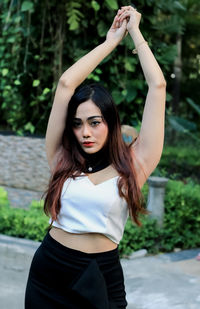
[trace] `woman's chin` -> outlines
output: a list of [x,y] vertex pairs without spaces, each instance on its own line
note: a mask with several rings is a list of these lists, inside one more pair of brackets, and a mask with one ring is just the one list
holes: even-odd
[[101,149],[99,149],[95,147],[83,147],[84,152],[88,153],[89,154],[93,154],[99,151]]

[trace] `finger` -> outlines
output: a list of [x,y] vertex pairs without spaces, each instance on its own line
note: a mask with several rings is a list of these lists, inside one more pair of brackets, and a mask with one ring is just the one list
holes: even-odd
[[120,22],[120,28],[123,28],[121,29],[126,28],[126,24],[127,22],[125,18],[124,20]]
[[121,8],[119,11],[119,15],[121,15],[124,11],[128,10],[125,8]]
[[137,9],[133,6],[125,6],[120,8],[122,9],[120,10],[130,10],[135,11],[133,10],[137,11]]
[[131,10],[129,9],[132,7],[126,6],[122,7],[120,7],[122,8],[118,10],[118,15],[120,15],[125,11]]
[[118,20],[118,16],[116,15],[111,26],[111,28],[116,28],[117,26]]
[[[127,21],[128,20],[124,19],[120,28],[122,28],[124,31],[126,29],[127,25]],[[125,32],[126,32],[127,31],[125,31]]]
[[121,10],[130,10],[130,6],[123,6],[122,5]]
[[120,17],[116,16],[115,24],[115,28],[119,28],[120,27],[120,23],[119,18]]
[[118,10],[118,15],[117,13],[118,18],[121,18],[124,13],[129,12],[134,12],[135,11],[136,13],[136,9],[135,9],[131,7],[130,8],[132,9],[126,9],[130,7],[125,7],[120,10]]
[[130,5],[128,6],[121,6],[121,10],[123,8],[128,9],[135,8],[134,5]]
[[128,17],[130,17],[130,12],[126,11],[119,17],[119,21],[120,23],[123,22],[124,19]]
[[121,9],[123,10],[118,10],[117,16],[120,17],[121,15],[125,10]]
[[120,15],[119,19],[123,17],[124,15],[128,13],[129,15],[130,13],[130,12],[126,10]]

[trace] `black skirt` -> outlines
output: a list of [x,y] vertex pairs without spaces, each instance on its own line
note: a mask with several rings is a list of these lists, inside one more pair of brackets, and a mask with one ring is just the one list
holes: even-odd
[[43,241],[35,253],[31,265],[26,288],[25,299],[25,309],[90,309],[124,309],[127,305],[123,272],[119,257],[118,248],[110,251],[95,253],[87,253],[66,247],[55,240],[48,232]]

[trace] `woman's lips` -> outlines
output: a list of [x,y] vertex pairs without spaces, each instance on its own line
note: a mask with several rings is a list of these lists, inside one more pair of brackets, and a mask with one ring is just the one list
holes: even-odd
[[94,143],[92,142],[85,142],[82,144],[86,147],[89,147],[93,146]]

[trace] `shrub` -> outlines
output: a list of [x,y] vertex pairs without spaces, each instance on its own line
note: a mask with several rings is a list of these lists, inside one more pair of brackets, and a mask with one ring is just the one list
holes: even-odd
[[132,252],[143,248],[147,249],[149,253],[157,253],[159,250],[157,243],[159,238],[160,232],[159,228],[157,227],[156,220],[149,217],[143,217],[141,221],[143,226],[139,227],[132,223],[130,219],[128,219],[125,229],[123,237],[119,245],[119,251],[121,256],[125,255],[129,255]]
[[196,182],[196,183],[200,183],[200,161],[199,150],[197,146],[191,145],[188,147],[181,145],[177,147],[167,146],[164,147],[161,159],[158,165],[153,174],[153,175],[164,176],[176,180],[184,180],[185,182],[189,182],[192,180]]
[[47,230],[48,226],[48,219],[43,212],[43,201],[33,201],[30,206],[29,210],[18,208],[14,208],[10,207],[8,200],[1,199],[3,191],[1,187],[0,194],[0,232],[7,235],[25,238],[40,241],[42,240]]
[[[149,216],[141,216],[142,227],[137,226],[128,219],[124,232],[123,238],[119,245],[119,251],[121,256],[128,255],[133,251],[143,248],[147,249],[149,253],[156,253],[160,251],[171,251],[176,247],[183,249],[193,248],[200,246],[200,185],[190,183],[186,184],[180,181],[169,180],[166,188],[165,203],[165,212],[163,229],[158,227],[156,221]],[[5,190],[0,187],[0,232],[8,235],[26,238],[41,241],[48,230],[48,219],[43,211],[43,201],[33,201],[28,210],[22,209],[18,209],[10,207]],[[147,200],[148,188],[146,183],[142,189],[145,201]]]
[[0,188],[0,206],[5,206],[9,205],[8,196],[6,189],[5,191],[1,186]]
[[167,185],[165,199],[165,208],[164,227],[161,234],[161,238],[160,247],[164,250],[170,251],[175,247],[179,247],[183,249],[191,248],[196,247],[200,245],[200,185],[195,185],[191,183],[185,184],[183,182],[170,180]]

